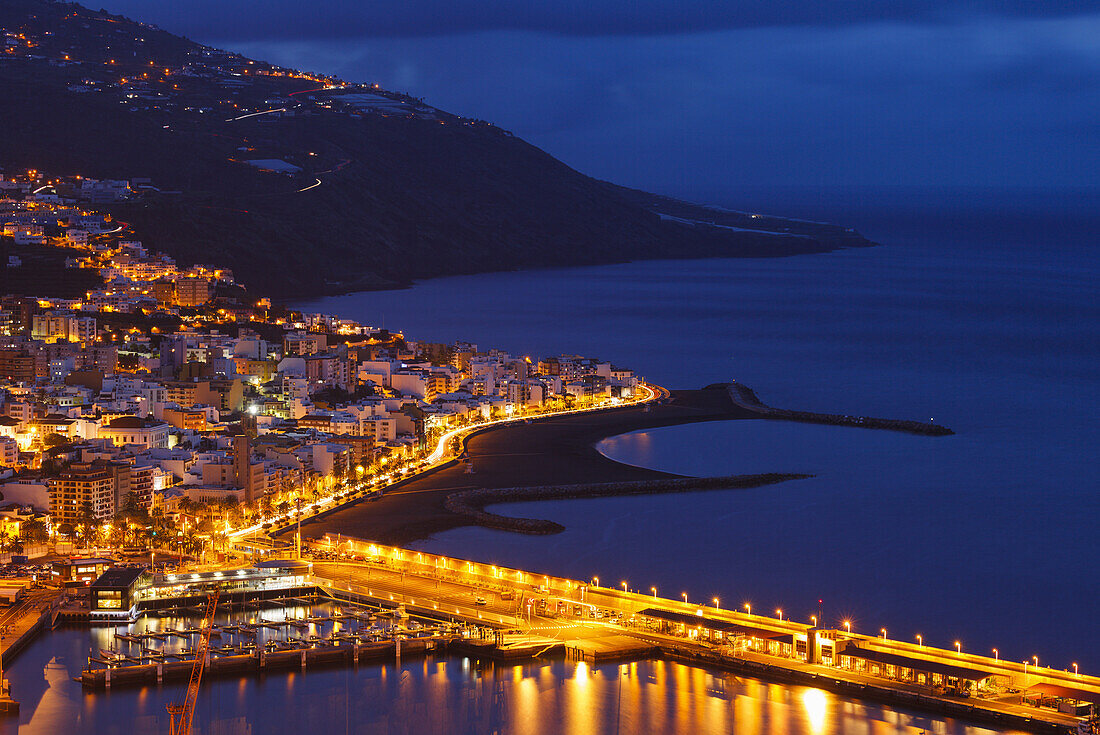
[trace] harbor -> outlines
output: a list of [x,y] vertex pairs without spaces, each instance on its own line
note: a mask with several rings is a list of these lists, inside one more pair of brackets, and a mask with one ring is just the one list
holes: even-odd
[[[495,667],[557,661],[593,668],[651,661],[676,662],[782,684],[814,687],[840,695],[1008,728],[1039,732],[1086,732],[1094,721],[1094,705],[1100,701],[1100,678],[950,650],[854,632],[849,623],[839,629],[741,610],[662,597],[600,583],[552,577],[349,539],[326,538],[307,547],[304,560],[270,560],[249,568],[155,574],[139,570],[123,575],[106,573],[91,586],[89,617],[101,645],[90,650],[78,681],[89,692],[187,681],[200,656],[208,679],[400,663],[412,660],[439,661],[457,657]],[[216,612],[203,616],[203,603],[219,596]]]

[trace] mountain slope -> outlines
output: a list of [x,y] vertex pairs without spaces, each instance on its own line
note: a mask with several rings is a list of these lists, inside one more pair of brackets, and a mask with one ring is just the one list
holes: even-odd
[[402,94],[282,68],[197,44],[146,25],[71,4],[29,0],[4,0],[0,12],[7,47],[0,55],[0,166],[103,178],[148,177],[159,190],[108,208],[134,226],[148,244],[186,263],[211,262],[233,268],[238,280],[272,295],[304,295],[386,286],[437,275],[535,267],[604,263],[644,258],[784,255],[871,244],[857,234],[839,227],[721,212],[622,188],[584,176],[531,145],[488,123],[454,116]]

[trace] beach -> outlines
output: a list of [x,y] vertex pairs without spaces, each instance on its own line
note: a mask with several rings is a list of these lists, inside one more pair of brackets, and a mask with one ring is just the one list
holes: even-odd
[[466,462],[456,461],[388,488],[382,499],[358,501],[303,525],[302,534],[309,539],[337,533],[399,546],[444,531],[474,523],[468,516],[453,512],[444,507],[447,497],[466,490],[556,485],[565,486],[599,483],[632,483],[674,478],[678,475],[623,464],[607,458],[593,447],[600,439],[638,430],[705,421],[752,419],[756,414],[733,404],[724,386],[697,390],[674,390],[665,401],[645,407],[631,407],[544,419],[476,432],[465,438]]

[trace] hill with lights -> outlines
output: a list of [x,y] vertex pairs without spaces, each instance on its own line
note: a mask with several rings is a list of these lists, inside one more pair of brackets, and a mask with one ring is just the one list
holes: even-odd
[[277,296],[311,295],[398,285],[433,276],[538,267],[593,264],[662,257],[777,256],[872,244],[857,233],[842,227],[708,208],[627,189],[587,177],[493,124],[449,114],[413,97],[378,87],[285,68],[199,44],[149,25],[74,4],[33,0],[6,0],[0,7],[0,165],[12,172],[33,168],[47,173],[145,182],[128,200],[98,205],[132,225],[150,247],[169,253],[181,263],[212,262],[232,269],[242,283]]

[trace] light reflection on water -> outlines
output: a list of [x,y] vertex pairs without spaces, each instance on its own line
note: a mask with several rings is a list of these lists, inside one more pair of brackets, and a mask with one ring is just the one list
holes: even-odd
[[[742,735],[875,735],[933,733],[940,735],[982,735],[990,730],[842,698],[821,690],[779,685],[665,661],[594,665],[562,661],[501,665],[483,664],[463,657],[443,656],[338,668],[273,673],[264,677],[220,678],[204,684],[196,711],[194,733],[208,735],[383,733],[518,733],[529,734],[664,733],[689,735],[735,732]],[[10,671],[14,692],[22,706],[19,718],[0,721],[0,735],[168,733],[167,702],[182,700],[183,683],[84,694],[76,680],[89,652],[112,645],[114,628],[68,629],[45,635],[22,654]],[[139,620],[136,630],[181,628],[194,620],[166,619]],[[326,607],[288,609],[287,615],[324,614]],[[266,611],[267,619],[279,619],[283,611]]]

